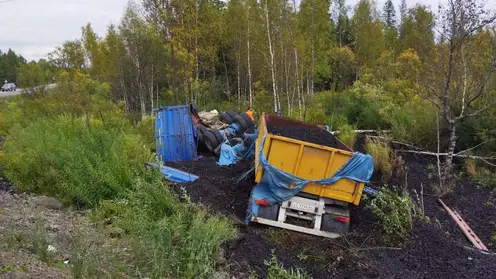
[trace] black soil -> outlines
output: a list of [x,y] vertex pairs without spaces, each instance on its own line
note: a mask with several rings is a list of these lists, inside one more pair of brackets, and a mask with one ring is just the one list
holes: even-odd
[[[254,185],[253,172],[237,182],[242,175],[252,168],[252,162],[243,162],[231,167],[218,167],[212,157],[204,157],[198,161],[171,163],[166,164],[197,175],[201,178],[191,183],[172,185],[177,194],[185,190],[193,201],[201,203],[208,207],[213,214],[227,216],[239,227],[239,237],[234,241],[227,243],[224,248],[231,272],[236,278],[248,278],[252,272],[264,279],[268,273],[264,261],[270,259],[273,250],[276,254],[278,259],[285,267],[302,268],[314,278],[496,278],[496,256],[483,254],[466,248],[470,244],[456,226],[454,222],[439,204],[436,197],[432,196],[430,173],[428,166],[431,162],[413,156],[404,158],[408,169],[408,190],[413,193],[413,188],[419,192],[422,184],[425,192],[424,202],[427,221],[416,221],[411,238],[399,248],[391,249],[400,245],[385,243],[373,214],[365,208],[364,202],[358,207],[352,208],[352,224],[350,232],[345,238],[335,239],[326,239],[256,224],[244,225],[249,195]],[[491,236],[496,229],[493,223],[496,219],[496,207],[492,204],[490,192],[466,179],[461,179],[457,184],[452,195],[443,198],[446,204],[459,212],[490,250],[496,250],[491,240]],[[372,186],[382,185],[378,180]]]
[[268,127],[268,132],[272,134],[290,138],[320,145],[331,147],[337,147],[337,141],[334,135],[322,129],[318,128],[296,127],[273,126],[275,127]]

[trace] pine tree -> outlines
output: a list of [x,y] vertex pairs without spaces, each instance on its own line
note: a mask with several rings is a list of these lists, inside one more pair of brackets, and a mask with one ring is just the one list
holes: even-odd
[[400,5],[400,12],[401,22],[402,24],[404,20],[407,12],[407,7],[406,0],[402,0],[401,4]]
[[383,9],[383,19],[386,25],[386,27],[391,28],[395,27],[396,23],[396,15],[394,6],[392,0],[389,0],[385,2]]

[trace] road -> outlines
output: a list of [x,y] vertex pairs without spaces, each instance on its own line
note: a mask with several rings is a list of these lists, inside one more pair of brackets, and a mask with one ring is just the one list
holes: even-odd
[[[13,96],[18,95],[22,93],[22,89],[20,88],[19,87],[16,91],[10,92],[1,92],[0,90],[0,98],[2,97]],[[56,84],[50,84],[46,86],[46,89],[54,89],[56,86]]]

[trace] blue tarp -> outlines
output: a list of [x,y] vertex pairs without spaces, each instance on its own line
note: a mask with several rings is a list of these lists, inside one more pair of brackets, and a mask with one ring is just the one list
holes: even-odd
[[245,134],[245,141],[252,141],[252,144],[247,148],[245,148],[244,141],[234,146],[231,146],[227,140],[226,135],[225,137],[225,132],[221,131],[226,140],[221,146],[221,152],[217,164],[221,166],[226,166],[235,164],[241,160],[247,159],[254,155],[255,149],[255,141],[258,135],[257,129],[254,134]]
[[245,149],[243,142],[240,143],[234,146],[230,146],[228,142],[224,142],[221,147],[221,152],[218,160],[217,165],[224,166],[235,164],[240,160],[243,158],[237,154],[241,154]]
[[306,180],[293,175],[278,169],[270,164],[267,160],[263,152],[263,146],[265,142],[265,136],[261,142],[259,159],[264,169],[264,174],[262,180],[254,188],[251,194],[249,213],[246,220],[248,224],[253,216],[258,216],[259,205],[254,202],[257,200],[263,200],[271,204],[277,204],[290,199],[302,190],[308,183],[312,182],[330,185],[344,178],[367,184],[373,173],[373,160],[371,156],[356,152],[332,177],[319,180]]

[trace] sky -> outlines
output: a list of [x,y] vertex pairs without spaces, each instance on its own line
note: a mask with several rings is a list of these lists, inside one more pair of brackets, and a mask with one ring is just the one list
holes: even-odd
[[[47,57],[47,54],[66,41],[79,38],[81,34],[81,27],[90,22],[95,32],[101,36],[105,35],[106,29],[109,24],[118,24],[129,0],[0,0],[0,50],[6,51],[10,48],[22,55],[28,60],[36,60]],[[416,2],[431,6],[436,11],[439,3],[443,3],[447,0],[407,0],[407,6],[413,6]],[[354,6],[359,0],[346,0],[347,5]],[[378,8],[382,8],[384,0],[375,0]],[[399,14],[398,8],[401,0],[393,0]],[[489,0],[490,5],[496,8],[496,0]]]

